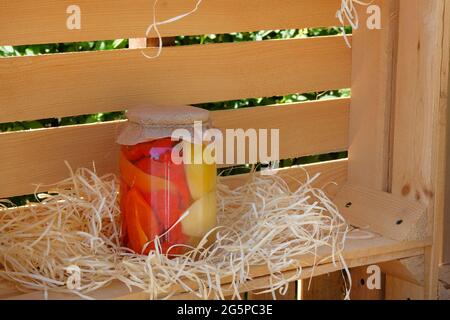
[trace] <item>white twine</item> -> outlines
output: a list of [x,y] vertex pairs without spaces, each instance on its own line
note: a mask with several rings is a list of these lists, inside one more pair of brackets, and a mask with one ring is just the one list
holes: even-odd
[[[344,27],[348,24],[356,31],[359,27],[359,18],[355,4],[358,4],[364,6],[369,6],[373,1],[367,3],[360,0],[342,0],[340,9],[336,12],[336,16],[342,26],[341,29],[346,43],[349,48],[351,48],[351,44]],[[163,39],[158,27],[159,26],[175,22],[184,18],[196,12],[199,8],[203,0],[198,0],[194,8],[187,12],[169,19],[162,21],[157,21],[157,5],[159,0],[155,0],[153,6],[153,16],[152,23],[148,27],[146,31],[146,38],[149,38],[151,32],[154,30],[158,39],[158,49],[155,55],[147,55],[144,50],[141,51],[142,55],[149,59],[153,59],[157,58],[161,55],[163,47]]]
[[340,22],[342,26],[341,28],[343,33],[344,39],[348,47],[351,48],[351,44],[345,31],[345,26],[348,22],[355,31],[359,28],[359,17],[357,11],[355,7],[355,3],[360,5],[367,6],[374,2],[367,3],[359,0],[342,0],[340,9],[336,12],[336,16]]
[[146,34],[146,38],[149,38],[150,33],[154,30],[158,38],[158,49],[156,54],[152,56],[148,55],[142,50],[141,52],[146,58],[151,59],[157,58],[161,55],[163,46],[163,42],[161,34],[157,26],[159,26],[175,22],[188,16],[196,12],[199,8],[203,0],[198,0],[194,8],[190,11],[172,18],[159,22],[157,20],[157,4],[159,0],[155,0],[153,7],[153,21],[147,29]]

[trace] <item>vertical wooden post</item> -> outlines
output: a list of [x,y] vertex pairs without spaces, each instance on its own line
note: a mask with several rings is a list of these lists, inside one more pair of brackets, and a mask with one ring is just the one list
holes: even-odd
[[[445,112],[447,101],[448,61],[448,0],[401,0],[397,1],[377,1],[383,11],[383,30],[374,33],[364,28],[355,31],[353,39],[353,68],[352,105],[350,123],[349,182],[398,194],[411,199],[429,204],[428,219],[424,218],[413,237],[432,235],[434,246],[426,249],[425,266],[420,272],[425,279],[425,298],[436,298],[438,267],[442,245],[442,237],[445,165]],[[405,261],[404,265],[418,264]]]
[[424,230],[419,230],[417,236],[433,236],[433,246],[426,249],[425,260],[425,298],[435,298],[437,294],[438,268],[442,249],[445,167],[445,149],[447,93],[448,70],[449,22],[448,14],[449,0],[400,0],[399,41],[398,49],[397,78],[392,166],[392,192],[416,201],[420,201],[429,205],[428,216],[423,222]]
[[[392,117],[395,94],[395,80],[397,49],[399,0],[377,0],[372,3],[381,7],[381,30],[371,30],[366,26],[367,14],[365,6],[358,6],[360,25],[358,29],[353,31],[352,44],[352,99],[350,115],[349,164],[348,182],[354,184],[382,191],[389,191],[390,185],[390,160],[392,149]],[[384,291],[369,290],[367,286],[355,284],[351,299],[355,300],[364,299],[384,299]],[[357,275],[361,275],[366,268],[350,270]]]
[[[450,263],[450,156],[448,156],[446,163],[446,172],[445,177],[446,181],[445,202],[444,231],[443,229],[444,237],[442,263],[449,265]],[[450,111],[449,113],[450,105],[450,99],[448,99],[448,95],[450,92],[450,71],[446,76],[443,72],[443,77],[447,77],[448,86],[447,89],[447,129],[446,134],[447,146],[447,150],[446,154],[449,155],[450,147],[447,142],[450,141]],[[448,5],[445,9],[446,13],[445,15],[446,25],[450,23],[448,20],[450,15]],[[444,56],[443,63],[448,60],[449,64],[447,64],[447,70],[450,70],[450,58]],[[444,54],[450,55],[450,52],[444,48]],[[450,30],[444,26],[444,31],[448,33]],[[450,36],[444,34],[444,39]],[[442,102],[444,105],[445,101]]]
[[381,30],[370,30],[366,25],[367,12],[365,6],[359,6],[360,27],[353,32],[352,44],[352,99],[350,115],[350,123],[349,170],[348,179],[350,183],[388,192],[389,184],[389,166],[391,130],[391,115],[395,89],[395,74],[396,52],[398,21],[398,0],[377,0],[372,3],[381,7]]

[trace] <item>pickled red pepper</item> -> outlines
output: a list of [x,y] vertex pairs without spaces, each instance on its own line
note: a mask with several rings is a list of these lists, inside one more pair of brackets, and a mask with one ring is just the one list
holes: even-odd
[[[163,235],[160,239],[163,254],[175,244],[188,244],[193,245],[210,229],[215,225],[215,166],[204,164],[175,164],[171,158],[173,148],[179,143],[184,142],[173,141],[169,138],[163,138],[131,146],[122,146],[120,158],[121,184],[121,205],[123,224],[122,231],[124,244],[137,253],[147,254],[151,250],[155,249],[154,237]],[[184,249],[178,245],[170,250],[169,254],[178,254],[183,253]],[[183,221],[179,222],[180,218],[189,209],[189,213]]]

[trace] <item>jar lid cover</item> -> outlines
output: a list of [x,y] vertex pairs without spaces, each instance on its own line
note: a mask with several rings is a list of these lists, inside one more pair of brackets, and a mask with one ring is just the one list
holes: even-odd
[[117,142],[122,145],[133,145],[151,140],[168,137],[172,135],[176,129],[185,129],[191,136],[193,141],[201,141],[200,133],[196,129],[195,124],[199,122],[202,130],[209,129],[211,126],[210,112],[206,110],[190,106],[140,106],[127,110],[127,117],[129,121],[127,121],[118,137]]
[[193,125],[194,122],[198,121],[205,122],[209,122],[210,118],[210,114],[208,110],[203,109],[191,106],[168,106],[146,105],[133,108],[127,111],[127,118],[131,122],[145,126],[158,126],[162,127],[167,126]]

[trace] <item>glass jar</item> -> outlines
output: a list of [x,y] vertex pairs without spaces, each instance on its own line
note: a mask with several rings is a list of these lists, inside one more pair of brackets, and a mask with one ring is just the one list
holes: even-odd
[[[119,159],[121,189],[120,190],[120,202],[122,221],[122,243],[137,253],[147,254],[155,248],[155,238],[159,239],[162,253],[183,254],[188,246],[196,246],[199,242],[216,224],[216,164],[205,160],[203,152],[205,146],[196,131],[194,123],[199,124],[201,129],[209,128],[209,111],[188,106],[182,107],[138,107],[127,112],[128,121],[117,142],[121,145]],[[183,129],[191,138],[172,137],[175,129]],[[200,162],[193,159],[201,159]]]

